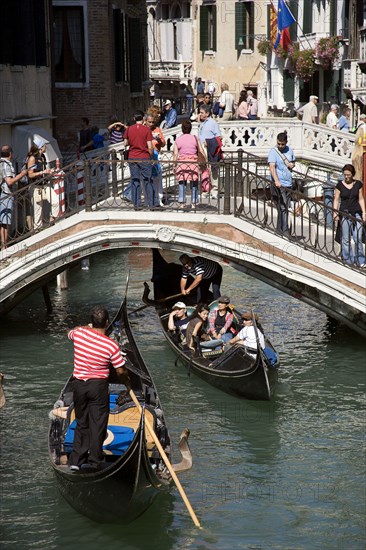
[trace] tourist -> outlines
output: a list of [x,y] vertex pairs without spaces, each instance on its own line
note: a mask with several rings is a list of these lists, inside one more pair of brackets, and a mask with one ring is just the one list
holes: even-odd
[[[206,331],[207,325],[207,321],[209,314],[209,307],[204,304],[200,304],[197,308],[188,324],[186,331],[186,344],[190,350],[200,352],[199,346],[205,341],[209,341],[211,340]],[[214,345],[217,346],[217,343]]]
[[145,114],[141,111],[136,111],[134,118],[135,124],[127,128],[124,135],[124,141],[125,147],[129,146],[129,157],[128,157],[131,176],[131,196],[135,209],[141,208],[141,190],[140,181],[143,180],[145,200],[147,200],[149,208],[154,206],[154,197],[153,186],[151,182],[151,177],[152,167],[150,162],[154,155],[152,142],[153,138],[152,131],[143,124]]
[[90,142],[92,139],[91,129],[89,126],[89,119],[86,117],[82,117],[81,120],[81,126],[82,126],[79,132],[79,143],[78,148],[79,152],[83,147],[83,151],[93,149],[93,145],[88,145],[88,148],[85,148]]
[[184,120],[181,125],[183,134],[176,139],[173,149],[173,160],[176,167],[175,171],[178,182],[178,201],[180,210],[184,210],[186,206],[186,194],[188,181],[191,185],[191,205],[194,209],[198,201],[198,183],[200,172],[198,161],[198,152],[205,157],[205,153],[199,140],[191,134],[192,125],[189,120]]
[[247,93],[247,98],[248,116],[249,120],[257,120],[258,116],[258,100],[255,98],[252,90],[248,90]]
[[[265,343],[264,336],[260,329],[254,326],[252,313],[246,312],[242,314],[244,326],[239,332],[236,336],[229,340],[228,344],[231,345],[238,344],[246,346],[248,352],[256,355],[258,347],[258,340],[260,345],[263,350],[265,347]],[[257,315],[254,320],[258,321]]]
[[234,103],[235,101],[233,95],[229,91],[229,87],[227,83],[223,82],[221,85],[221,94],[219,100],[219,105],[221,109],[223,109],[222,121],[227,121],[232,120],[234,111]]
[[283,233],[288,233],[288,206],[291,199],[292,179],[292,171],[295,165],[295,156],[293,151],[287,144],[287,131],[277,134],[277,147],[271,149],[269,153],[268,160],[273,185],[272,192],[274,200],[277,205],[278,214],[277,221],[277,230]]
[[126,128],[124,124],[123,123],[119,121],[114,121],[116,122],[113,122],[108,126],[109,136],[110,145],[118,144],[123,142],[123,135]]
[[106,437],[109,412],[109,386],[110,364],[114,369],[121,382],[130,390],[130,382],[123,357],[117,343],[106,335],[106,329],[109,323],[108,311],[104,308],[96,305],[91,312],[91,325],[75,328],[68,333],[68,338],[74,342],[73,401],[75,409],[76,425],[72,452],[69,459],[70,471],[94,472],[102,468],[103,458],[103,443]]
[[[195,288],[197,292],[197,303],[204,302],[208,299],[208,293],[210,285],[212,285],[213,299],[216,300],[221,296],[220,289],[222,278],[222,268],[217,262],[201,257],[195,257],[191,258],[186,254],[182,254],[179,259],[183,266],[182,274],[180,284],[182,294],[189,295]],[[188,276],[194,276],[194,280],[187,289],[186,287]]]
[[338,121],[338,126],[339,130],[349,133],[351,127],[350,120],[351,110],[348,106],[340,117]]
[[329,112],[326,118],[326,124],[329,128],[336,129],[338,128],[338,121],[337,114],[339,109],[338,105],[334,104],[332,104]]
[[[198,138],[202,146],[207,148],[207,144],[206,140],[213,138],[221,138],[221,131],[217,122],[212,119],[210,106],[205,105],[200,106],[200,123],[198,131]],[[211,198],[215,199],[218,195],[219,163],[215,163],[211,165],[210,164],[208,169],[202,173],[202,179],[207,181],[206,188],[203,188],[203,191],[207,190],[210,194]],[[207,155],[208,161],[212,162],[208,154]]]
[[217,340],[221,340],[225,343],[229,341],[233,336],[233,328],[232,328],[234,317],[230,307],[230,298],[227,296],[221,296],[218,300],[218,306],[212,309],[209,316],[209,325],[208,334]]
[[305,123],[310,123],[317,124],[318,122],[318,109],[317,111],[318,96],[312,94],[309,98],[309,102],[297,111],[300,114],[302,114],[302,121]]
[[45,156],[47,143],[41,136],[34,138],[34,144],[31,148],[28,154],[27,160],[28,178],[30,183],[34,182],[33,195],[33,201],[34,213],[33,222],[27,222],[37,229],[42,227],[47,222],[53,223],[59,214],[60,208],[60,203],[58,195],[54,191],[51,179],[46,177],[52,175],[52,170],[47,167],[47,161]]
[[6,248],[9,236],[9,229],[11,228],[14,202],[14,197],[13,193],[15,189],[13,186],[25,176],[27,175],[27,169],[23,169],[17,176],[12,162],[13,156],[13,151],[11,145],[5,145],[1,147],[0,170],[0,182],[1,186],[0,203],[0,239],[1,249]]
[[248,120],[249,110],[248,111],[247,96],[247,92],[243,89],[240,94],[237,111],[236,114],[236,118],[239,120]]
[[189,321],[189,319],[187,315],[187,311],[186,306],[183,302],[179,301],[173,305],[171,313],[169,314],[168,323],[168,330],[179,334],[185,337],[186,331]]
[[153,184],[154,196],[153,202],[155,206],[164,207],[163,198],[162,175],[162,168],[159,162],[160,152],[162,148],[167,144],[162,130],[158,126],[158,117],[157,113],[153,114],[148,112],[146,119],[146,126],[151,130],[153,138],[152,142],[154,163],[152,167],[152,171],[151,176]]
[[[343,260],[348,264],[355,264],[362,267],[365,265],[365,255],[362,237],[364,229],[362,225],[366,223],[366,214],[365,201],[362,182],[354,179],[355,175],[355,169],[352,164],[347,164],[342,168],[343,176],[343,180],[337,183],[334,196],[334,220],[340,222],[341,234],[341,251]],[[349,215],[357,220],[351,219]],[[342,213],[348,214],[345,217]],[[338,215],[336,210],[340,210]]]
[[203,94],[205,93],[205,85],[202,81],[201,77],[198,77],[196,83],[196,88],[195,86],[196,91],[196,95]]
[[351,160],[354,167],[356,171],[355,176],[355,180],[359,180],[364,181],[364,172],[363,174],[364,166],[364,160],[363,144],[366,139],[366,114],[361,114],[358,126],[356,131],[353,152],[352,150]]
[[185,88],[186,93],[187,105],[187,113],[190,115],[193,109],[194,91],[192,85],[192,80],[190,79],[189,78],[187,84]]
[[175,108],[174,108],[170,99],[167,99],[164,104],[164,119],[160,126],[164,128],[165,129],[169,129],[176,126],[177,124],[177,112]]

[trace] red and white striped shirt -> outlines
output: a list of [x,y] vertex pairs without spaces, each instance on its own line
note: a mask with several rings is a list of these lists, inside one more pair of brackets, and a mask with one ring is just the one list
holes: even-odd
[[115,369],[122,367],[126,362],[121,353],[118,344],[107,336],[87,327],[78,327],[68,332],[68,338],[74,341],[74,367],[73,376],[78,379],[82,380],[97,379],[107,379],[109,376],[109,368],[110,362]]

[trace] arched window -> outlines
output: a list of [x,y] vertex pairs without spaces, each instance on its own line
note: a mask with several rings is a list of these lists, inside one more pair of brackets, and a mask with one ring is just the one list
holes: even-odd
[[183,18],[188,19],[190,19],[191,15],[190,14],[190,2],[188,1],[184,1],[182,5],[182,14]]
[[180,4],[175,4],[172,9],[171,19],[180,19],[182,18],[182,14],[181,9],[179,5]]

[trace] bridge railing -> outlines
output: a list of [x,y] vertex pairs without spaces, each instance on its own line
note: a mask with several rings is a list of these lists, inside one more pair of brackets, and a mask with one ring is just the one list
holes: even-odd
[[[198,184],[199,203],[192,210],[205,213],[232,215],[252,222],[272,233],[279,233],[290,241],[295,241],[298,245],[315,251],[336,261],[342,262],[340,247],[336,239],[336,227],[333,221],[335,213],[332,207],[332,196],[320,201],[309,198],[302,191],[300,178],[296,180],[297,188],[287,192],[286,207],[288,214],[288,232],[284,235],[278,228],[278,220],[281,212],[278,192],[265,173],[261,173],[262,167],[243,151],[239,151],[237,158],[226,158],[225,162],[212,166],[217,171],[218,195],[202,193]],[[60,219],[82,211],[123,209],[134,210],[130,194],[129,161],[122,160],[119,154],[112,152],[107,155],[73,163],[62,172],[37,181],[13,193],[14,202],[13,219],[9,244],[19,241],[55,223]],[[169,159],[161,160],[164,195],[161,216],[166,211],[182,212],[179,201],[176,174],[176,163]],[[343,212],[343,219],[349,221],[349,232],[355,226],[360,227],[360,221]],[[157,181],[150,191],[155,193],[154,208],[160,208]],[[362,229],[359,233],[357,245],[361,248],[366,226],[361,221]],[[147,207],[146,200],[149,190],[143,189],[143,207]],[[191,198],[191,188],[188,184],[187,203]],[[349,247],[353,241],[348,237]]]

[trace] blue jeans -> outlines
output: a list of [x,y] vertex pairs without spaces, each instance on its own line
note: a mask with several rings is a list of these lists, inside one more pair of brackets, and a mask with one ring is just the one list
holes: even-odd
[[153,199],[154,193],[153,184],[151,181],[151,176],[152,166],[150,160],[138,159],[128,159],[130,160],[139,162],[130,162],[129,164],[131,176],[131,196],[134,206],[139,207],[141,204],[141,188],[140,184],[141,178],[143,181],[145,199],[148,203],[149,206],[153,206]]
[[[187,181],[179,181],[178,194],[178,202],[181,203],[185,203],[186,201],[186,195]],[[198,181],[191,181],[191,203],[195,205],[198,201]]]
[[365,258],[364,247],[362,241],[362,220],[360,215],[356,214],[354,217],[358,220],[355,224],[349,219],[344,217],[341,219],[342,237],[341,245],[342,247],[342,259],[348,264],[352,264],[361,265],[365,263]]
[[276,202],[278,215],[277,220],[277,229],[279,232],[288,233],[288,211],[289,203],[291,199],[291,187],[285,187],[281,186],[280,188],[273,186],[272,193],[275,204]]

